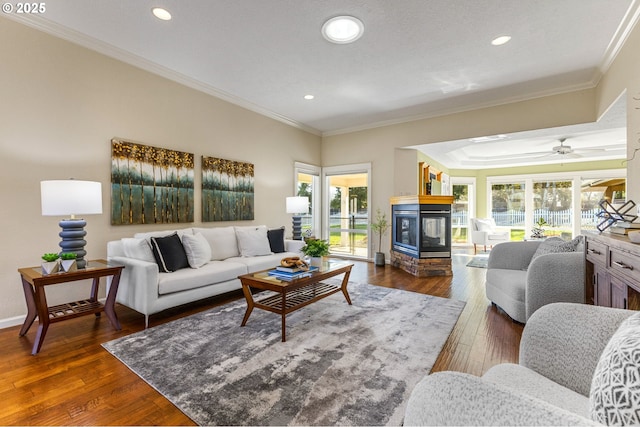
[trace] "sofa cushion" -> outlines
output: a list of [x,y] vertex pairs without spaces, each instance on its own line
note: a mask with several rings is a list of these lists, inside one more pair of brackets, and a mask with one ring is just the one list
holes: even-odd
[[201,267],[211,260],[211,248],[208,242],[200,232],[193,235],[186,234],[182,236],[182,243],[186,253],[189,265],[192,268],[199,268]]
[[236,257],[240,254],[237,243],[235,230],[233,226],[229,226],[227,227],[199,228],[193,228],[194,233],[201,233],[209,243],[211,250],[211,260],[223,260],[232,257]]
[[191,228],[185,228],[185,229],[158,231],[147,232],[141,233],[135,233],[133,237],[136,238],[143,238],[149,241],[151,237],[165,237],[170,235],[176,232],[180,238],[185,234],[193,234],[193,233]]
[[249,227],[235,227],[235,229],[239,251],[241,256],[246,257],[250,257],[267,255],[271,255],[272,253],[267,235],[267,226],[251,226]]
[[153,254],[150,244],[147,239],[141,238],[124,238],[121,239],[124,255],[127,257],[141,260],[153,263],[157,261],[156,260]]
[[633,315],[623,322],[607,344],[598,362],[593,378],[590,393],[590,411],[591,419],[606,425],[636,425],[640,424],[640,365],[640,312]]
[[267,235],[271,251],[271,252],[276,253],[280,253],[285,252],[285,246],[284,239],[285,227],[283,226],[276,229],[271,229],[267,231]]
[[224,261],[211,261],[199,269],[183,269],[170,274],[160,273],[158,281],[158,294],[163,295],[198,288],[209,285],[226,282],[236,279],[240,275],[247,273],[247,268],[244,264]]
[[151,245],[152,251],[161,272],[173,272],[183,268],[189,267],[188,260],[180,238],[176,231],[172,234],[164,237],[151,237]]
[[247,257],[242,257],[230,258],[224,261],[229,262],[240,263],[246,266],[248,272],[251,273],[262,270],[274,268],[279,265],[282,258],[293,256],[299,256],[301,255],[291,252],[284,252],[265,256]]

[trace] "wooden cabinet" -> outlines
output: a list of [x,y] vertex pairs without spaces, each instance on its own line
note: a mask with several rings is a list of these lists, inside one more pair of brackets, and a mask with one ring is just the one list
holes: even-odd
[[586,239],[586,249],[585,253],[586,263],[585,280],[587,303],[602,306],[640,310],[640,246],[633,243],[625,236],[610,235],[606,233],[583,232]]
[[429,165],[424,162],[419,162],[419,195],[440,195],[441,193],[440,188],[432,188],[436,185],[440,185],[442,182],[442,172]]

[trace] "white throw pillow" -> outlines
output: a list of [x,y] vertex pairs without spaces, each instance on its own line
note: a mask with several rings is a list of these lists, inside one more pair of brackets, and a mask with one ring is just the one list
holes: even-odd
[[260,256],[265,255],[270,255],[272,254],[267,234],[267,226],[256,226],[254,227],[236,227],[235,229],[240,255],[244,257]]
[[211,260],[211,248],[205,237],[200,232],[193,235],[185,234],[182,237],[182,243],[186,253],[189,264],[191,268],[199,268],[201,267]]
[[154,257],[152,252],[151,247],[146,239],[142,238],[122,238],[121,241],[123,245],[123,250],[126,257],[145,261],[155,263],[156,261]]
[[235,232],[234,227],[231,226],[227,227],[201,228],[193,228],[194,233],[201,233],[208,242],[211,249],[211,260],[222,260],[240,255]]

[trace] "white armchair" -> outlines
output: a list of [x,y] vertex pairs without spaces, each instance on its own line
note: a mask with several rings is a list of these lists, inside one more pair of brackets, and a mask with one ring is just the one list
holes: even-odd
[[470,218],[471,232],[471,241],[474,245],[474,253],[477,253],[477,245],[479,244],[484,246],[485,251],[488,244],[491,247],[496,244],[510,241],[510,235],[509,231],[500,232],[496,230],[497,226],[493,218],[484,219],[474,218]]

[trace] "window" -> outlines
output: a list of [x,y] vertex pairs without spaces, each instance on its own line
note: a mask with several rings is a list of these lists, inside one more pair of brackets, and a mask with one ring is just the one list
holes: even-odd
[[314,236],[319,237],[321,233],[320,208],[321,183],[320,178],[321,167],[295,162],[295,175],[296,195],[308,197],[309,201],[309,211],[304,215],[302,215],[302,232],[303,236]]
[[547,224],[544,228],[546,235],[567,238],[578,235],[582,229],[595,229],[598,222],[597,214],[600,210],[599,204],[603,199],[613,203],[625,201],[625,169],[614,170],[592,171],[516,176],[490,177],[486,181],[491,190],[488,199],[489,212],[499,226],[510,228],[512,240],[522,240],[531,235],[533,225],[542,217]]
[[469,225],[469,217],[475,217],[475,178],[458,178],[452,177],[451,181],[454,200],[452,207],[452,243],[466,243],[470,240]]
[[525,233],[525,225],[526,197],[525,192],[526,186],[526,182],[516,182],[512,183],[491,184],[491,215],[498,227],[507,227],[511,232],[511,240],[523,240]]

